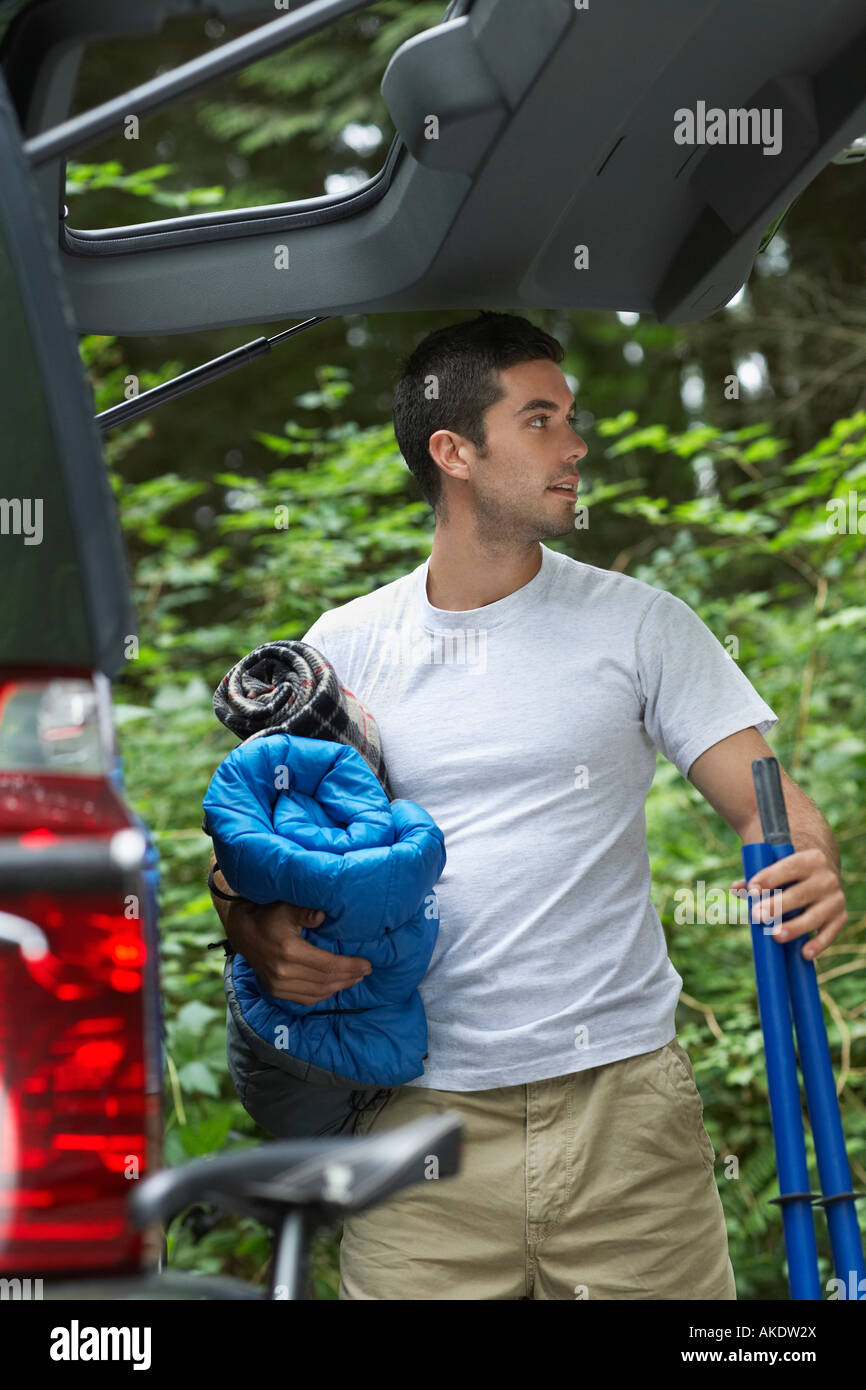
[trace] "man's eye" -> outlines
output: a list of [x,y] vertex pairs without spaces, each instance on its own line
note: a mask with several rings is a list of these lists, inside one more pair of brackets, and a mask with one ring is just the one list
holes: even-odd
[[[550,415],[540,415],[531,419],[530,424],[534,425],[540,421],[544,424],[550,419]],[[571,415],[566,418],[566,422],[572,429],[576,428],[576,415]]]

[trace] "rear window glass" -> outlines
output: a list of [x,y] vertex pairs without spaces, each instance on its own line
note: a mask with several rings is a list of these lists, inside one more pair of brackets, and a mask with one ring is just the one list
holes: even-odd
[[[445,3],[396,4],[388,1],[347,16],[283,50],[137,119],[132,111],[117,134],[77,153],[67,163],[66,203],[68,228],[91,231],[236,208],[266,207],[324,195],[339,199],[380,172],[396,131],[378,89],[389,59],[407,38],[443,21]],[[169,19],[158,33],[89,41],[79,69],[72,114],[84,111],[261,26],[272,14],[254,22],[201,16]]]

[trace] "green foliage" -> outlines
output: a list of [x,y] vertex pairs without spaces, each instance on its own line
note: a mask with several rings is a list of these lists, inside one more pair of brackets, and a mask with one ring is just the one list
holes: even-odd
[[66,195],[73,198],[89,192],[109,188],[141,198],[147,198],[156,204],[181,212],[194,208],[212,207],[221,204],[225,195],[225,188],[218,186],[175,191],[161,187],[161,181],[178,168],[175,164],[163,164],[125,174],[120,161],[113,160],[98,164],[84,164],[71,161],[67,162]]
[[[361,15],[350,16],[292,46],[289,51],[272,55],[244,69],[235,79],[239,94],[230,100],[203,103],[197,115],[200,126],[218,139],[230,143],[241,155],[250,155],[270,146],[285,146],[306,136],[313,151],[339,147],[342,135],[349,123],[376,124],[390,136],[394,127],[378,88],[389,59],[404,41],[440,22],[445,4],[416,3],[408,7],[400,1],[384,0]],[[382,164],[381,144],[372,158],[371,173]]]

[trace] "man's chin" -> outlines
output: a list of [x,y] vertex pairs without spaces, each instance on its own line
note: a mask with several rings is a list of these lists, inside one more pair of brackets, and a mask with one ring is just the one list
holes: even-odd
[[563,508],[563,515],[557,518],[549,515],[539,518],[538,529],[536,539],[541,540],[559,537],[570,533],[574,528],[574,513]]
[[487,502],[478,506],[475,518],[476,534],[481,538],[486,538],[500,545],[504,542],[520,545],[568,535],[574,528],[574,509],[563,505],[547,507],[534,515],[530,512],[521,512]]

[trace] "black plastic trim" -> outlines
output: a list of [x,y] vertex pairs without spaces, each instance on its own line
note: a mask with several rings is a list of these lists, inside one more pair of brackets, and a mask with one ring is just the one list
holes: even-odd
[[[158,249],[173,245],[198,244],[324,224],[353,216],[378,202],[387,191],[405,149],[399,137],[395,135],[382,169],[367,183],[345,195],[337,202],[314,199],[253,209],[236,209],[220,214],[207,214],[175,219],[167,219],[111,229],[89,230],[70,228],[64,222],[60,223],[59,244],[64,252],[77,257],[100,257]],[[310,203],[322,204],[311,208]]]

